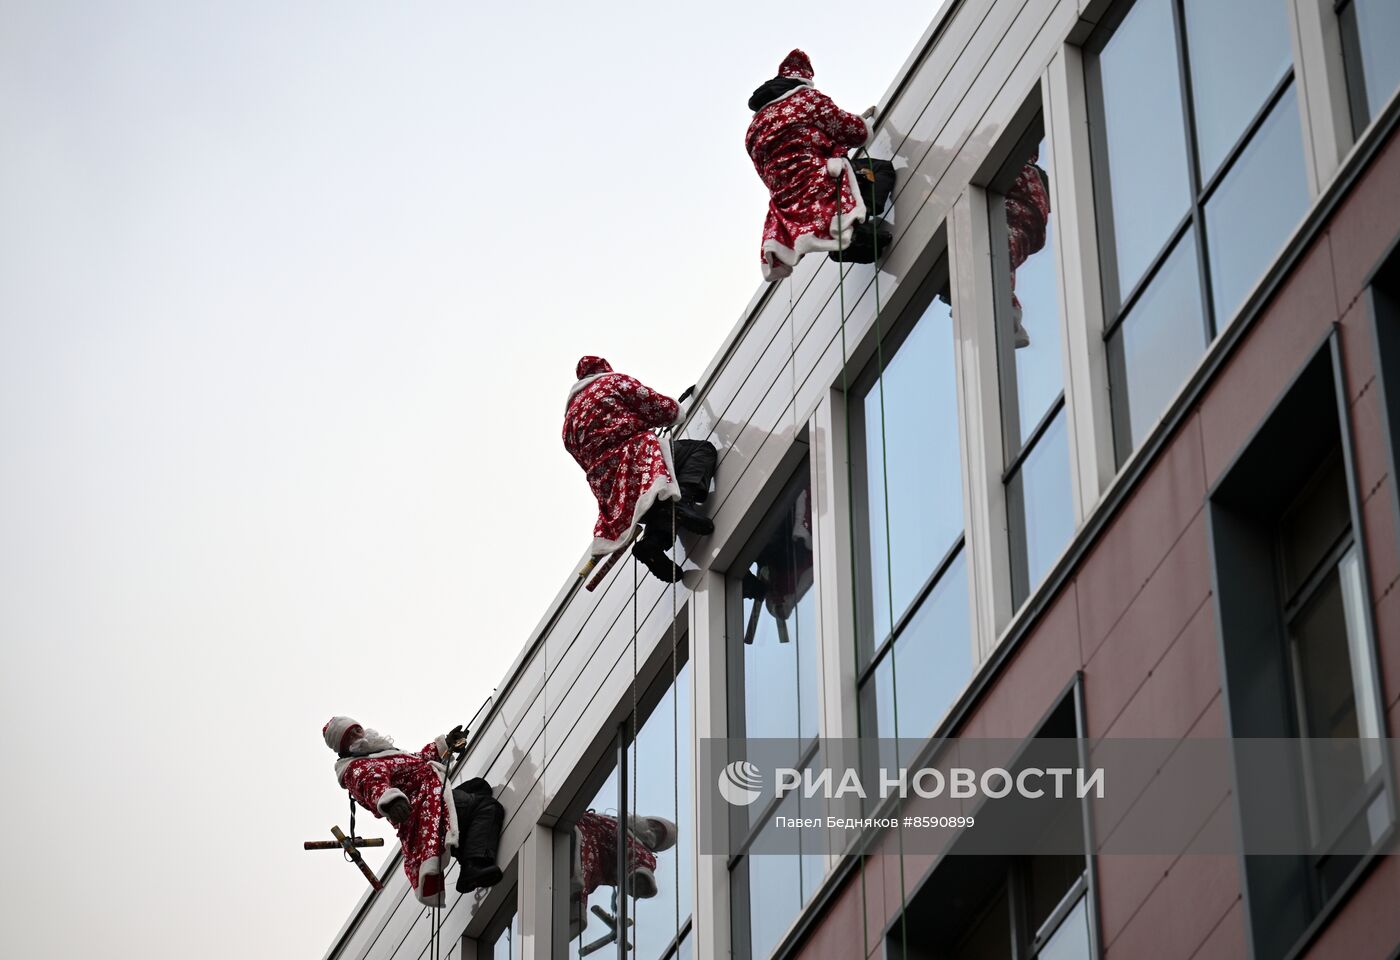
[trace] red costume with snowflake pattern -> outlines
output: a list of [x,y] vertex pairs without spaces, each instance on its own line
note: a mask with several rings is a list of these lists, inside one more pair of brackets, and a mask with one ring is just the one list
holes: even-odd
[[1015,272],[1029,257],[1042,249],[1046,241],[1048,219],[1051,212],[1049,197],[1041,172],[1036,165],[1038,151],[1030,157],[1013,182],[1005,197],[1005,214],[1008,228],[1012,295],[1013,305],[1019,309],[1020,304],[1015,295]]
[[458,843],[458,828],[455,805],[443,802],[445,768],[441,762],[449,753],[445,740],[439,738],[415,754],[394,750],[359,758],[344,758],[336,764],[340,783],[362,807],[382,818],[386,804],[397,797],[407,798],[413,813],[396,831],[402,846],[404,871],[417,898],[429,906],[443,906],[443,878],[448,862],[448,851]]
[[[590,810],[581,816],[576,826],[579,837],[579,855],[582,871],[582,894],[583,906],[587,906],[587,897],[601,885],[617,886],[617,841],[619,826],[617,818],[596,813]],[[628,831],[625,840],[627,855],[627,870],[629,876],[639,868],[655,871],[657,864],[656,854],[643,845]]]
[[804,253],[840,251],[850,245],[855,224],[864,220],[867,213],[846,152],[868,144],[872,130],[864,118],[839,109],[832,100],[810,85],[813,74],[809,59],[801,50],[793,50],[780,66],[779,76],[804,81],[803,85],[790,90],[756,110],[745,137],[747,152],[771,196],[760,249],[764,280],[777,280],[789,275]]
[[680,414],[680,404],[628,376],[614,372],[605,359],[584,356],[577,366],[578,381],[570,392],[562,434],[564,446],[584,470],[599,507],[591,553],[598,557],[623,547],[630,532],[657,499],[681,499],[667,447],[651,430],[675,424]]

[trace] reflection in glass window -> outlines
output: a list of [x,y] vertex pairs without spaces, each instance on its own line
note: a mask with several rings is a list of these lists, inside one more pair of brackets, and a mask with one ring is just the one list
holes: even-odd
[[962,554],[963,530],[961,462],[956,410],[955,359],[946,265],[940,261],[929,274],[900,323],[887,333],[868,369],[857,378],[848,403],[851,414],[851,441],[859,466],[854,475],[856,561],[859,625],[858,687],[862,734],[925,739],[970,678],[972,661],[968,587]]
[[1081,898],[1046,942],[1037,955],[1040,960],[1088,960],[1092,955],[1089,936],[1087,898]]
[[731,717],[732,737],[808,739],[818,734],[817,647],[810,483],[806,461],[766,518],[734,568],[742,572],[730,578],[729,597],[732,621],[731,670],[742,713]]
[[[1051,170],[1048,141],[1042,139],[1026,156],[1013,158],[993,185],[990,214],[997,258],[998,312],[1011,314],[998,324],[999,356],[1008,403],[1006,430],[1008,456],[1014,456],[1063,393],[1063,369],[1059,296],[1054,254],[1054,221],[1050,206]],[[1003,267],[999,256],[1004,248],[1009,259]],[[1004,245],[1000,238],[1003,229],[1007,235]]]
[[[690,673],[688,663],[682,663],[672,686],[669,668],[664,671],[665,690],[647,698],[638,708],[649,711],[627,752],[627,776],[621,778],[615,762],[584,812],[572,818],[570,837],[570,879],[567,906],[569,958],[623,956],[616,935],[620,896],[626,896],[629,937],[635,948],[625,955],[643,960],[662,960],[673,955],[678,933],[688,925],[692,898],[693,817],[690,779],[692,750]],[[620,848],[626,857],[626,879],[618,883]],[[629,716],[618,729],[621,737],[631,736],[632,722]],[[628,811],[625,824],[618,814],[625,804]],[[617,757],[615,745],[608,756]]]
[[[731,737],[791,739],[794,745],[793,765],[801,766],[815,749],[819,726],[813,544],[809,464],[804,460],[766,515],[731,570],[726,590],[729,621],[729,716]],[[731,910],[733,942],[737,956],[766,957],[825,875],[825,856],[740,854],[731,866]],[[733,820],[735,850],[745,851],[772,826],[774,816],[812,817],[824,815],[824,807],[793,792],[776,811],[758,803]]]
[[[1286,8],[1282,0],[1138,0],[1121,5],[1088,46],[1093,167],[1110,346],[1119,361],[1112,395],[1119,462],[1125,460],[1195,366],[1205,346],[1233,316],[1280,249],[1308,204]],[[1179,292],[1210,290],[1209,304],[1167,304],[1161,286],[1170,284]],[[1183,323],[1161,323],[1163,311],[1200,320],[1200,330]],[[1166,364],[1135,362],[1152,357],[1140,346],[1162,351]],[[1124,332],[1120,328],[1134,317],[1141,330]]]
[[1126,453],[1140,442],[1198,362],[1206,347],[1201,319],[1201,301],[1193,235],[1190,230],[1160,270],[1150,286],[1110,336],[1108,347],[1114,401],[1113,414],[1118,448]]
[[[826,873],[825,855],[815,851],[801,855],[771,853],[745,856],[734,870],[732,888],[736,956],[747,956],[755,960],[768,957],[817,890]],[[777,816],[796,818],[824,818],[827,811],[821,799],[805,799],[799,791],[793,791],[769,814],[760,834],[773,829],[772,824]]]
[[881,355],[860,379],[851,402],[854,410],[852,443],[863,463],[857,479],[858,513],[861,517],[859,569],[863,650],[887,636],[894,621],[907,610],[963,529],[962,486],[959,453],[954,348],[948,290],[945,281],[927,286],[916,301],[922,314],[903,338],[886,335]]
[[1294,148],[1301,141],[1301,128],[1295,89],[1290,87],[1205,205],[1215,312],[1218,318],[1230,318],[1303,215],[1307,198],[1306,176],[1302,154]]
[[1066,410],[1061,403],[1053,418],[1006,484],[1013,579],[1013,598],[1018,605],[1039,585],[1072,536],[1076,524],[1071,484]]
[[1024,602],[1073,533],[1074,506],[1070,490],[1068,439],[1065,427],[1060,310],[1053,241],[1054,221],[1050,206],[1049,148],[1038,117],[989,188],[989,219],[993,249],[992,257],[1004,441],[1003,481],[1007,488],[1008,526],[1014,604]]
[[1287,76],[1291,67],[1291,47],[1286,4],[1280,0],[1185,0],[1185,21],[1193,90],[1200,91],[1195,100],[1195,128],[1202,181],[1208,181],[1276,86]]
[[521,960],[523,953],[521,918],[518,912],[513,911],[509,920],[497,935],[488,955],[491,960]]
[[1392,0],[1345,0],[1338,7],[1342,34],[1347,81],[1351,104],[1354,133],[1359,137],[1361,133],[1400,86],[1400,45],[1395,38],[1400,37],[1400,4]]
[[[960,550],[894,642],[893,656],[885,656],[875,665],[873,682],[863,689],[863,709],[875,725],[866,722],[864,735],[890,738],[898,737],[923,740],[931,734],[945,710],[960,693],[972,671],[971,635],[965,553]],[[937,670],[926,669],[937,664]]]
[[1172,0],[1137,0],[1089,67],[1097,89],[1103,122],[1095,126],[1103,140],[1095,154],[1095,184],[1101,234],[1105,237],[1104,268],[1107,309],[1115,313],[1189,210],[1191,191],[1177,51],[1163,39],[1174,35]]

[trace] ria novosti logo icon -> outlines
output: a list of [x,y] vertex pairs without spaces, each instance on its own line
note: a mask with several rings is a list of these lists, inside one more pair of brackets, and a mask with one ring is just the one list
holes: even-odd
[[731,805],[747,806],[753,803],[759,798],[763,784],[762,773],[756,765],[747,761],[734,761],[725,766],[720,772],[717,785],[721,797]]

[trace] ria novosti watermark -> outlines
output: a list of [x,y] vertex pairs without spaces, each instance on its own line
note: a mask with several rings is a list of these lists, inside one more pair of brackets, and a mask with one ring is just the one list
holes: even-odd
[[905,852],[1005,855],[1081,853],[1091,845],[1098,853],[1140,854],[1223,853],[1310,855],[1363,854],[1380,849],[1397,830],[1395,770],[1400,764],[1400,741],[1343,739],[1101,739],[1093,742],[1067,737],[1002,740],[965,738],[940,741],[850,740],[702,740],[698,743],[696,829],[700,853],[720,855],[749,854],[842,855],[876,848],[882,831],[905,831],[900,843]]
[[[807,799],[841,800],[848,797],[862,800],[918,797],[931,800],[945,795],[951,799],[1004,798],[1014,793],[1029,800],[1045,797],[1105,798],[1105,772],[1103,768],[1029,767],[1013,771],[1000,767],[978,770],[968,767],[953,767],[945,771],[937,767],[885,769],[879,769],[874,790],[868,789],[858,770],[849,767],[840,773],[832,769],[777,767],[774,771],[773,797],[779,802],[795,791]],[[717,779],[717,789],[723,801],[736,806],[749,806],[763,796],[763,772],[750,761],[735,761],[723,767]]]

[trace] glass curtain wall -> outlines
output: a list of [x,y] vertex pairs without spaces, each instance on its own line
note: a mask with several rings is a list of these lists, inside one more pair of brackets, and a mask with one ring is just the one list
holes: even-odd
[[1100,245],[1116,447],[1120,463],[1136,448],[1194,369],[1209,342],[1230,320],[1300,219],[1308,204],[1301,126],[1293,70],[1287,0],[1138,0],[1120,3],[1087,49],[1094,189]]

